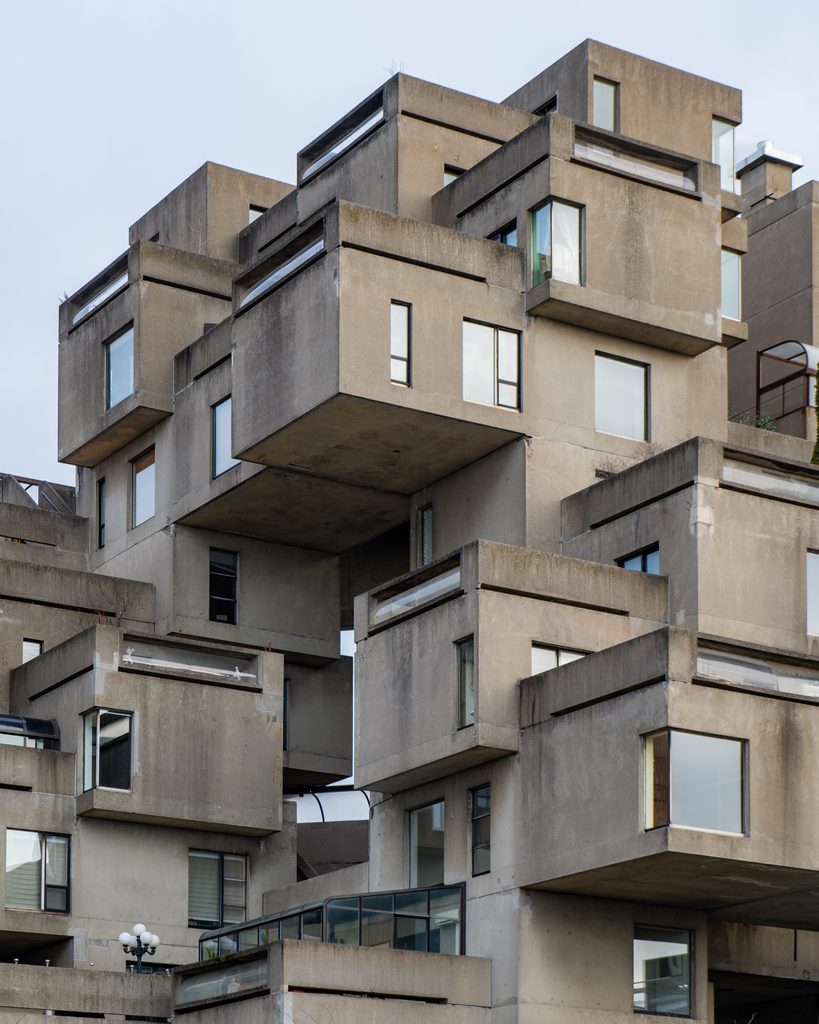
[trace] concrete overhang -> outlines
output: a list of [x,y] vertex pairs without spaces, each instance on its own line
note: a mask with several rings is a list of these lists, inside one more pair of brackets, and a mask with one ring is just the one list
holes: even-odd
[[587,287],[548,278],[526,293],[526,311],[531,315],[537,315],[587,329],[691,356],[696,356],[720,344],[720,325],[715,320],[711,323],[683,310],[673,311],[619,295],[614,295]]

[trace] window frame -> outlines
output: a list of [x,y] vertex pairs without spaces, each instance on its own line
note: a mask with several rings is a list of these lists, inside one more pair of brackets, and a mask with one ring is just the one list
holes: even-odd
[[[240,552],[228,549],[213,547],[209,547],[209,586],[208,590],[209,614],[208,621],[224,625],[238,625],[239,577]],[[218,597],[214,597],[212,584],[214,575],[213,562],[213,552],[232,556],[234,573],[232,577],[227,573],[216,573],[215,575],[223,577],[227,579],[232,578],[234,594],[232,599]],[[214,617],[213,602],[225,602],[231,600],[232,618],[222,619]]]
[[[44,641],[39,639],[27,637],[22,638],[21,654],[22,660],[21,664],[25,664],[30,661],[38,657],[43,653],[44,647]],[[26,657],[26,644],[37,645],[37,653],[30,653],[30,657]]]
[[[532,653],[536,649],[549,651],[554,653],[556,657],[556,664],[553,668],[559,668],[574,661],[583,659],[588,656],[591,652],[538,641],[531,641],[531,648]],[[550,668],[548,669],[542,669],[537,672],[532,671],[532,675],[539,675],[547,671],[554,671]],[[563,662],[561,658],[566,655],[574,655],[567,661]]]
[[[603,76],[594,75],[592,81],[592,112],[591,123],[593,127],[614,133],[620,133],[620,95],[621,83],[607,78]],[[594,87],[596,83],[606,86],[611,87],[613,99],[612,124],[610,128],[598,123],[595,119],[595,91]]]
[[[488,240],[507,245],[511,247],[518,247],[518,237],[517,218],[514,218],[488,236]],[[515,238],[515,242],[508,242],[507,237],[514,232]]]
[[[408,868],[409,888],[433,888],[437,885],[445,885],[446,869],[446,797],[442,796],[406,810]],[[441,882],[430,883],[418,881],[417,852],[416,851],[414,878],[413,877],[413,828],[414,816],[420,812],[437,806],[442,808],[441,815],[443,824],[440,829],[443,833],[443,844],[441,848]]]
[[683,1013],[679,1011],[664,1011],[653,1008],[643,1008],[635,1005],[634,996],[634,984],[632,980],[632,1008],[634,1013],[668,1017],[689,1018],[694,1017],[694,1003],[695,931],[684,927],[676,928],[662,925],[634,922],[632,937],[632,979],[634,975],[635,947],[638,940],[636,932],[639,928],[654,932],[683,933],[688,933],[688,949],[687,956],[688,964],[686,992],[687,996],[687,1011]]
[[[134,394],[136,389],[135,342],[135,325],[133,320],[103,341],[104,357],[104,408],[106,413]],[[111,371],[112,367],[111,356],[111,347],[130,333],[131,335],[130,364],[130,390],[115,402],[111,402]]]
[[[595,432],[632,441],[650,443],[652,434],[651,399],[652,394],[651,379],[652,364],[598,350],[595,350],[594,356],[595,376],[594,396],[595,422],[594,426]],[[597,423],[597,374],[598,360],[622,363],[643,369],[643,404],[644,408],[643,425],[643,437],[636,437],[629,435],[616,433],[602,429]]]
[[[390,383],[407,388],[412,388],[412,335],[413,331],[412,316],[412,303],[402,300],[390,299]],[[406,357],[396,353],[394,346],[393,308],[404,308],[406,312],[405,343]],[[393,361],[404,363],[405,379],[398,379],[393,374]]]
[[[4,886],[4,906],[6,910],[19,911],[25,913],[46,913],[68,916],[71,912],[71,836],[63,833],[45,832],[34,829],[22,829],[5,826],[6,837]],[[39,907],[19,907],[11,906],[6,902],[8,898],[8,832],[22,832],[37,836],[40,849],[40,890]],[[47,876],[47,854],[48,840],[65,840],[66,856],[66,884],[49,883]],[[48,906],[48,889],[57,889],[65,894],[65,909],[56,909]]]
[[[711,135],[712,143],[711,161],[720,169],[720,190],[732,193],[736,193],[736,129],[738,125],[722,117],[712,115],[711,122],[712,131]],[[730,185],[726,187],[724,179],[728,175],[718,152],[718,140],[727,135],[729,131],[723,131],[717,136],[714,129],[717,124],[728,127],[731,134],[731,157],[732,161]]]
[[[533,288],[548,280],[554,280],[578,287],[585,287],[586,281],[585,205],[572,200],[550,195],[529,209],[529,264],[528,271],[530,283],[528,287]],[[578,210],[577,267],[577,281],[569,281],[553,274],[553,251],[554,245],[553,208],[556,204]],[[546,207],[550,207],[549,220],[549,255],[550,267],[548,275],[540,271],[540,277],[535,271],[536,235],[535,219],[538,213]]]
[[[495,408],[517,412],[522,411],[522,383],[521,379],[522,331],[464,316],[462,323],[461,367],[462,371],[461,388],[462,401],[472,404],[482,405],[487,408]],[[493,388],[494,402],[488,403],[465,396],[464,353],[464,327],[466,323],[493,330]],[[500,356],[500,337],[501,333],[516,337],[515,357],[517,380],[513,381],[506,378],[501,378],[499,370]],[[516,405],[500,401],[501,387],[514,387],[516,395]]]
[[[476,721],[476,684],[477,680],[475,650],[475,637],[474,632],[454,642],[455,656],[456,698],[456,727],[457,731],[474,726]],[[462,651],[471,649],[471,709],[469,697],[469,682],[464,671],[464,660],[462,656]]]
[[[470,789],[470,833],[471,855],[470,865],[472,878],[491,873],[491,783],[488,782]],[[476,843],[475,822],[484,819],[489,819],[489,838],[484,842]],[[475,872],[475,855],[478,850],[487,850],[488,866],[483,870]],[[477,794],[485,790],[488,795],[488,810],[476,815]]]
[[[819,550],[806,549],[805,562],[805,581],[806,635],[811,636],[819,636]],[[814,588],[811,587],[811,573],[809,568],[811,558],[816,558],[816,584]],[[813,618],[816,629],[815,633],[811,628]],[[811,614],[811,604],[815,607],[813,617]],[[813,601],[811,601],[812,591],[813,589]]]
[[[660,544],[656,542],[617,559],[615,563],[618,567],[626,569],[629,571],[638,572],[648,575],[660,576]],[[658,572],[654,573],[647,568],[647,557],[655,554],[657,555]],[[640,557],[641,564],[639,569],[628,566],[624,563]]]
[[[81,715],[82,721],[82,793],[99,789],[116,792],[133,792],[134,757],[135,745],[134,712],[130,710],[123,710],[106,707],[93,707]],[[100,783],[100,738],[99,719],[102,714],[108,714],[129,719],[128,731],[129,752],[128,763],[128,779],[129,783],[127,787],[112,786]],[[88,724],[93,715],[95,720],[93,725],[96,737],[93,751],[88,750],[89,731]],[[93,777],[88,785],[88,773]]]
[[[721,246],[721,274],[720,279],[721,287],[720,310],[721,316],[736,322],[742,322],[742,261],[743,253],[728,246]],[[736,258],[736,304],[737,316],[725,312],[724,303],[726,276],[725,278],[724,257],[727,253]]]
[[217,411],[223,408],[226,404],[230,404],[228,423],[228,450],[232,452],[232,394],[229,394],[211,405],[211,479],[217,479],[237,466],[241,464],[241,460],[235,459],[232,455],[228,456],[227,464],[221,470],[217,461],[219,452],[218,437]]
[[[132,530],[154,518],[156,514],[156,451],[155,446],[150,446],[131,460],[131,526]],[[139,491],[138,479],[140,474],[148,471],[153,466],[152,483],[152,506],[150,514],[137,521],[137,503]],[[151,461],[144,464],[141,469],[137,465],[150,456]]]
[[102,550],[105,546],[106,516],[106,480],[104,476],[97,481],[96,502],[97,526],[97,549]]
[[[240,923],[247,919],[249,880],[249,856],[244,853],[238,853],[188,848],[188,928],[219,928]],[[190,916],[190,864],[192,855],[205,856],[218,860],[219,866],[219,885],[218,900],[220,916],[220,920],[217,924]],[[235,921],[225,921],[225,862],[226,858],[241,859],[244,863],[244,902],[240,909],[237,905],[230,905],[240,910],[241,916]]]

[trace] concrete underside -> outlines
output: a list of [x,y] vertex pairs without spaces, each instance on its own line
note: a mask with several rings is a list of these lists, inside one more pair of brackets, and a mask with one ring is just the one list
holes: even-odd
[[389,493],[410,495],[482,457],[521,436],[520,432],[343,394],[339,394],[239,454],[242,459],[287,469],[293,468],[346,483],[378,489],[389,483]]

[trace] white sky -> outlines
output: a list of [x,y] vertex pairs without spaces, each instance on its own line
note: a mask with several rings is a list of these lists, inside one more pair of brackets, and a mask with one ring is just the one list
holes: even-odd
[[295,179],[295,152],[397,70],[491,99],[501,99],[588,36],[743,89],[745,120],[738,132],[737,157],[742,158],[764,137],[807,160],[795,182],[819,176],[816,104],[819,93],[819,3],[800,0],[773,6],[760,0],[737,3],[697,0],[675,5],[659,0],[563,0],[551,4],[529,0],[414,0],[400,4],[371,0],[315,0],[295,4],[253,0],[0,0],[0,297],[5,314],[0,329],[0,471],[72,483],[73,469],[56,463],[57,307],[63,293],[72,293],[127,247],[127,227],[207,159],[287,181]]

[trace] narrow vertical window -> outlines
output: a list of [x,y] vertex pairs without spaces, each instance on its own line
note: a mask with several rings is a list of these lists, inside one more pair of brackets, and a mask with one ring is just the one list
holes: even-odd
[[289,729],[290,679],[285,677],[283,681],[282,735],[282,748],[284,751],[288,750],[289,742]]
[[813,635],[819,635],[819,552],[808,551],[806,558],[806,594],[807,616],[807,633]]
[[238,586],[238,553],[219,549],[210,549],[209,602],[209,620],[233,625],[237,622]]
[[595,353],[595,430],[637,440],[649,440],[648,366],[643,364],[600,353]]
[[691,1012],[691,933],[687,931],[636,925],[634,929],[633,948],[633,1007],[636,1012],[668,1015],[689,1016]]
[[132,527],[136,527],[154,516],[155,512],[155,450],[152,448],[132,461]]
[[741,320],[741,256],[739,252],[724,248],[721,251],[721,316]]
[[123,790],[129,790],[131,786],[131,756],[132,714],[101,709],[95,709],[84,715],[83,786],[84,791],[99,787]]
[[619,130],[619,85],[614,82],[595,77],[593,81],[592,125],[614,133]]
[[411,888],[443,884],[444,877],[444,802],[441,801],[410,811],[408,816],[409,836],[409,884]]
[[110,409],[134,392],[134,329],[131,325],[118,335],[105,343],[106,384],[105,407]]
[[433,512],[432,505],[428,505],[418,510],[418,561],[420,566],[429,564],[433,559],[432,531],[433,527]]
[[457,657],[458,722],[458,728],[464,728],[474,724],[475,692],[474,637],[470,636],[456,643]]
[[720,185],[723,190],[731,192],[735,191],[735,125],[719,118],[712,118],[712,162],[717,164],[720,169]]
[[22,642],[22,662],[25,663],[32,660],[40,655],[43,650],[43,640],[24,638]]
[[471,817],[472,875],[475,876],[490,872],[490,828],[491,786],[487,784],[472,790]]
[[392,300],[390,310],[390,379],[392,383],[410,386],[411,318],[411,308],[409,304]]
[[581,226],[581,207],[552,199],[532,211],[532,286],[551,278],[569,283],[580,284],[582,275]]
[[97,484],[97,545],[98,549],[104,548],[105,544],[106,512],[106,493],[105,478],[101,478]]
[[240,461],[232,457],[232,428],[231,424],[232,406],[232,400],[230,395],[211,408],[212,429],[212,477],[217,477],[240,463]]

